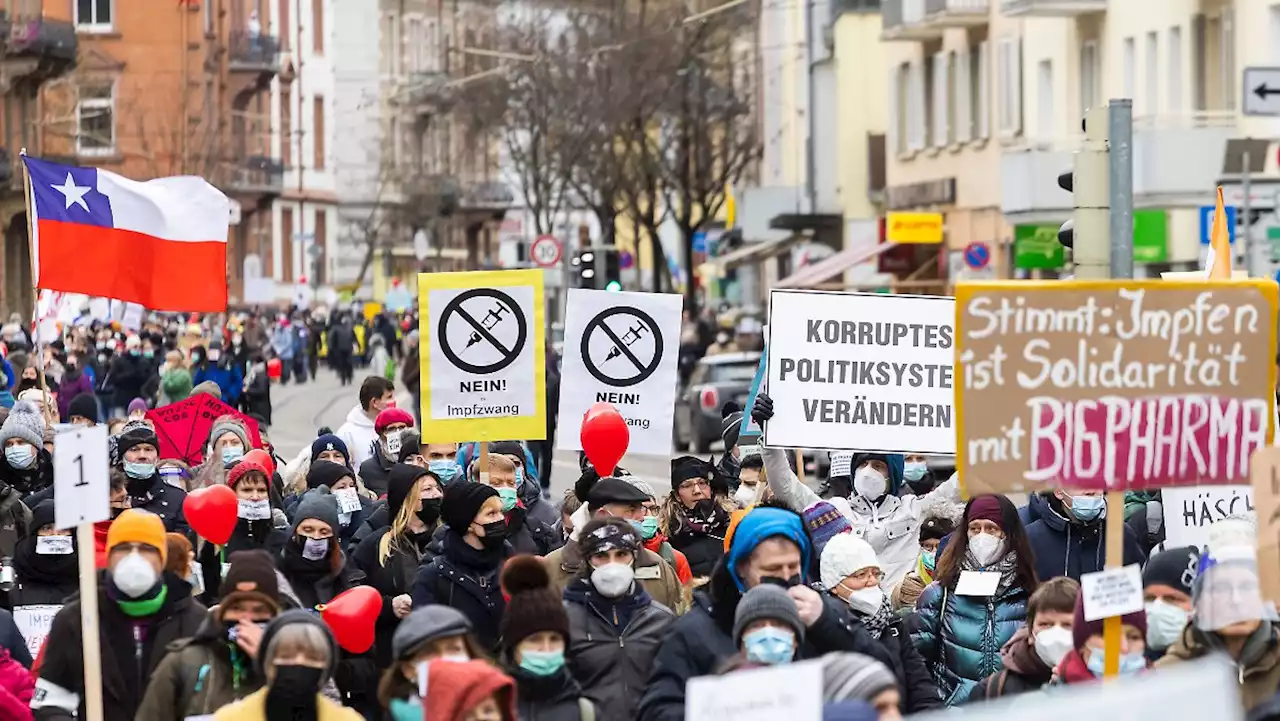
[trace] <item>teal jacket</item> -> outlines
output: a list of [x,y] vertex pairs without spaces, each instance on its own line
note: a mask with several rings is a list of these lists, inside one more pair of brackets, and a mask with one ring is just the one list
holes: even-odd
[[936,683],[948,705],[958,705],[964,701],[977,681],[1003,669],[1000,649],[1026,621],[1028,594],[1021,588],[1009,588],[990,599],[957,595],[934,582],[924,590],[917,604],[918,622],[912,632],[912,640],[932,673]]

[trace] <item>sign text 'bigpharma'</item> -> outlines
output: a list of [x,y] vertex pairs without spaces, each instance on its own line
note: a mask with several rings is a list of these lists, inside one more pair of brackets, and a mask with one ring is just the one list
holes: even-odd
[[1185,485],[1241,483],[1248,478],[1248,458],[1269,441],[1272,414],[1277,289],[1274,281],[1217,282],[1111,281],[959,284],[956,293],[958,334],[956,400],[959,414],[958,469],[969,493],[1024,491],[1050,487],[1081,489],[1138,489]]

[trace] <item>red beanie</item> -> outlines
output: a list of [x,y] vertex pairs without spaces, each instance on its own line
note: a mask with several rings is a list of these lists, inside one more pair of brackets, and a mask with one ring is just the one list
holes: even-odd
[[987,520],[993,522],[1004,531],[1004,515],[1000,504],[997,495],[984,495],[975,498],[971,501],[967,515],[967,521],[980,520]]
[[255,460],[243,460],[234,465],[226,474],[226,484],[233,489],[245,475],[251,472],[260,472],[270,483],[271,472]]
[[398,423],[408,426],[414,426],[414,419],[412,415],[403,409],[393,407],[381,411],[376,418],[374,425],[376,433],[381,434],[387,426]]

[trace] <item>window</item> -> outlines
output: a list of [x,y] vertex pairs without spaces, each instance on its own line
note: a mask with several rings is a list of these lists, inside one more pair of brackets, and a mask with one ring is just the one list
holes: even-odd
[[1167,106],[1170,113],[1182,113],[1182,35],[1180,26],[1175,26],[1170,29],[1167,43],[1168,59],[1168,95]]
[[1098,105],[1098,84],[1099,80],[1098,67],[1098,46],[1097,41],[1091,40],[1083,43],[1081,48],[1079,77],[1080,81],[1080,116],[1083,117],[1086,111]]
[[325,108],[323,96],[315,96],[313,100],[313,140],[314,160],[313,167],[318,170],[325,169]]
[[[294,0],[279,0],[277,14],[278,21],[277,28],[281,50],[286,52],[290,51],[292,31],[290,27],[290,6]],[[210,5],[213,3],[205,3]]]
[[400,129],[398,117],[393,116],[389,118],[387,140],[384,144],[383,159],[383,165],[388,168],[393,168],[397,167],[400,154]]
[[998,65],[999,78],[998,89],[999,117],[999,128],[1001,135],[1006,137],[1016,135],[1022,131],[1021,40],[1017,38],[1007,38],[1000,41]]
[[76,0],[76,16],[75,20],[78,31],[95,31],[100,32],[112,30],[113,8],[113,0]]
[[406,18],[407,70],[414,73],[422,71],[425,66],[424,57],[425,45],[422,19],[417,17]]
[[438,27],[434,19],[426,19],[424,23],[424,38],[423,47],[424,65],[422,69],[427,72],[441,72],[441,63],[439,49]]
[[288,168],[292,166],[292,154],[294,139],[292,124],[292,112],[291,91],[288,84],[281,83],[280,92],[280,155],[283,167]]
[[1222,10],[1220,27],[1221,33],[1219,44],[1222,53],[1221,62],[1221,74],[1220,78],[1223,110],[1236,110],[1236,84],[1240,81],[1235,69],[1235,48],[1236,44],[1234,22],[1234,8],[1225,5]]
[[280,271],[281,280],[287,283],[293,281],[293,262],[294,258],[293,247],[293,236],[294,232],[293,213],[292,208],[281,208],[281,229],[282,233],[281,244],[281,252],[279,260],[281,266]]
[[955,64],[953,79],[954,117],[953,128],[953,137],[956,142],[964,143],[972,139],[974,130],[973,113],[973,100],[971,92],[971,51],[967,51],[953,55]]
[[400,15],[393,13],[389,19],[389,25],[386,36],[388,39],[386,53],[388,55],[390,72],[393,77],[400,76],[404,69],[404,44],[401,34],[402,25]]
[[106,81],[80,87],[76,109],[77,117],[77,153],[83,156],[108,156],[115,153],[114,82]]
[[325,283],[327,259],[325,252],[327,248],[327,215],[324,209],[320,208],[315,211],[314,222],[314,244],[318,251],[315,255],[315,266],[314,271],[316,278],[316,283],[321,284]]
[[931,84],[932,96],[931,100],[932,142],[933,147],[945,147],[951,140],[951,125],[950,118],[951,114],[949,84],[950,69],[949,56],[945,53],[939,52],[933,55],[932,63]]
[[1145,73],[1144,112],[1148,115],[1154,115],[1159,113],[1158,67],[1159,63],[1158,48],[1158,32],[1149,32],[1146,37],[1145,52]]
[[891,85],[893,93],[892,111],[894,116],[890,125],[890,131],[892,135],[892,147],[895,153],[901,154],[907,152],[909,143],[910,127],[910,65],[903,63],[894,69]]
[[215,32],[215,12],[214,3],[206,2],[203,5],[203,32],[208,37],[213,37]]
[[926,145],[927,124],[926,113],[925,88],[923,65],[918,63],[913,63],[909,65],[907,110],[908,122],[907,150],[911,151],[922,150]]
[[312,6],[312,26],[313,52],[317,55],[323,55],[324,51],[324,35],[325,31],[324,16],[324,5],[323,0],[311,0]]
[[1040,60],[1037,66],[1037,90],[1038,94],[1037,117],[1037,137],[1042,140],[1052,140],[1056,135],[1056,118],[1054,104],[1053,69],[1051,59]]
[[1122,87],[1123,97],[1130,98],[1134,97],[1136,55],[1135,40],[1131,37],[1123,39],[1123,66]]
[[972,95],[972,102],[974,129],[975,138],[984,139],[990,137],[990,91],[989,82],[990,74],[989,41],[982,41],[976,49],[974,66],[975,70],[972,75],[973,88]]

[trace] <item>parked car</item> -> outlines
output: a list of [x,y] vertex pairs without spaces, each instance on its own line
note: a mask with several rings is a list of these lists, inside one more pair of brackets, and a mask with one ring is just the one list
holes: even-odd
[[676,403],[674,429],[676,446],[681,449],[691,449],[696,455],[709,453],[711,444],[721,439],[722,407],[726,402],[733,401],[745,408],[750,390],[760,359],[760,351],[709,355],[698,361],[690,374],[689,380],[679,395]]

